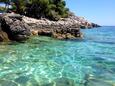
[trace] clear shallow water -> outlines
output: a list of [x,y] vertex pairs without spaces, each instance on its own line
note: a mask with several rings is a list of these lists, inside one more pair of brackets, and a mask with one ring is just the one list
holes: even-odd
[[72,40],[64,41],[56,40],[52,38],[44,37],[33,37],[24,43],[15,43],[17,42],[9,43],[0,43],[0,86],[115,86],[115,27],[102,27],[100,28],[90,29],[86,29],[82,31],[84,34],[84,39],[80,40]]

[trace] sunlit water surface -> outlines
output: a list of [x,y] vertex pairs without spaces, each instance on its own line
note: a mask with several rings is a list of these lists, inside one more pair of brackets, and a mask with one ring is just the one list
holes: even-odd
[[14,42],[10,43],[0,43],[0,86],[115,86],[115,27],[99,27],[101,28],[87,29],[81,31],[84,33],[84,39],[78,40],[66,40],[64,41],[46,37],[33,37],[24,43],[18,43]]

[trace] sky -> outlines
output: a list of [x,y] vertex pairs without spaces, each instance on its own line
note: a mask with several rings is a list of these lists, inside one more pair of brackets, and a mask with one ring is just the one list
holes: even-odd
[[[86,18],[85,19],[89,20],[89,21],[100,25],[115,26],[115,0],[65,0],[68,8],[70,9],[70,11],[74,12],[77,16],[81,16]],[[4,4],[0,4],[0,6],[2,5]]]
[[91,22],[93,22],[97,24],[102,25],[112,26],[114,25],[115,27],[115,0],[65,0],[68,8],[71,9],[69,10],[73,12],[78,16],[86,17],[84,18],[88,20]]
[[2,3],[0,3],[0,6],[6,6]]

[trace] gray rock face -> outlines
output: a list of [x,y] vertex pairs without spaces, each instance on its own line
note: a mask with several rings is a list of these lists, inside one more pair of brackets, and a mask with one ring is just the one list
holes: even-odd
[[39,20],[37,19],[27,17],[23,17],[23,19],[31,28],[33,34],[36,34],[37,31],[38,35],[47,36],[53,37],[59,39],[73,39],[81,37],[80,38],[82,37],[82,33],[80,32],[80,28],[91,28],[99,26],[93,23],[89,22],[82,17],[78,17],[78,16],[73,15],[67,18],[63,18],[57,21],[51,21],[47,19],[44,18]]
[[30,31],[30,27],[22,20],[22,16],[21,16],[17,14],[4,14],[1,16],[0,17],[1,22],[0,20],[1,24],[1,26],[2,30],[8,34],[9,39],[17,41],[22,41],[26,39],[31,35]]
[[58,20],[60,21],[52,21],[45,19],[38,20],[33,18],[25,17],[23,17],[23,19],[31,28],[32,33],[35,34],[36,34],[37,31],[38,35],[47,36],[53,37],[59,39],[73,39],[81,37],[80,38],[82,37],[82,34],[81,34],[79,26],[77,21],[75,21],[69,18]]

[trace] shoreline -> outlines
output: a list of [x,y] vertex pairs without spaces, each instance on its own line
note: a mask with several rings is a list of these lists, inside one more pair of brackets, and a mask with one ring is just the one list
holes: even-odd
[[[1,29],[1,31],[5,32],[8,36],[8,39],[15,41],[22,41],[27,39],[32,35],[48,36],[51,37],[58,39],[71,39],[82,38],[83,36],[83,35],[80,30],[81,28],[83,29],[88,28],[99,27],[99,25],[92,23],[89,22],[82,17],[78,17],[74,15],[67,18],[61,18],[60,20],[56,21],[51,21],[45,18],[40,19],[36,19],[24,16],[17,14],[5,13],[7,14],[4,14],[0,15]],[[5,38],[0,35],[1,40],[2,40]]]

